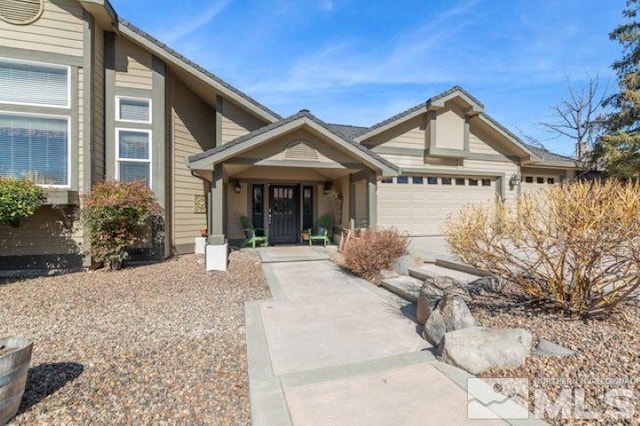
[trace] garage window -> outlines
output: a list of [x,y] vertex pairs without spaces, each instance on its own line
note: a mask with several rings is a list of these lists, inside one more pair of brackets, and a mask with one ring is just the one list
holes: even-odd
[[547,183],[551,185],[555,184],[555,179],[553,178],[548,178],[547,181]]
[[419,176],[415,176],[411,178],[413,179],[412,180],[413,184],[417,184],[420,185],[424,183],[423,177]]
[[532,176],[526,176],[525,178],[525,182],[528,183],[533,183],[534,181]]
[[536,180],[537,184],[544,184],[544,178],[542,177],[537,177]]
[[437,177],[430,176],[428,177],[427,178],[427,183],[430,185],[437,185],[438,181]]
[[397,183],[400,184],[408,184],[408,176],[398,176],[397,179]]
[[392,184],[393,182],[393,178],[383,178],[381,181],[381,183],[386,184]]
[[451,185],[452,183],[452,179],[448,177],[443,177],[442,180],[442,184],[445,185]]
[[478,186],[478,180],[476,179],[470,178],[469,181],[469,185],[472,186]]
[[465,179],[463,178],[456,178],[455,180],[455,184],[460,186],[464,186],[465,184]]
[[491,186],[491,180],[489,179],[482,179],[482,186]]

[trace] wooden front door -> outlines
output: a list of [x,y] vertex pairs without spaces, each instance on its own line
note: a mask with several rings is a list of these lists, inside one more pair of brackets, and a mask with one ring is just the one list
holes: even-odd
[[299,204],[299,187],[294,185],[271,185],[269,191],[269,242],[277,244],[280,243],[297,243],[300,234],[298,214]]

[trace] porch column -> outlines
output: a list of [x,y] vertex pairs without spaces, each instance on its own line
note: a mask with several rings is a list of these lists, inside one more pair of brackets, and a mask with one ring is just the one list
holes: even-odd
[[351,228],[351,224],[355,224],[357,215],[357,204],[356,199],[357,195],[356,178],[353,174],[350,174],[349,179],[349,223]]
[[377,226],[377,184],[376,175],[374,171],[370,171],[367,175],[367,198],[368,222],[370,229],[375,229]]
[[224,218],[224,193],[223,172],[221,164],[215,164],[213,172],[213,178],[210,184],[210,210],[208,243],[211,245],[223,245],[225,242],[224,230],[223,226]]

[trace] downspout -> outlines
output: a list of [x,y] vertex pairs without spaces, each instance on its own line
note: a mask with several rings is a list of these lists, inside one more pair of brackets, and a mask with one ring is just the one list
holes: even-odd
[[[210,193],[205,194],[207,198],[206,209],[206,218],[207,236],[208,236],[211,228],[210,227],[211,197]],[[189,169],[192,176],[197,178],[206,183],[209,190],[208,192],[210,192],[210,188],[211,182],[201,176],[196,174],[193,170]]]

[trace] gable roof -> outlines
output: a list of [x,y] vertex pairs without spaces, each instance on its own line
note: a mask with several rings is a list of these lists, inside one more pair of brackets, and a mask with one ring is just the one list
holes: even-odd
[[267,122],[273,122],[282,118],[279,114],[232,86],[217,76],[144,31],[122,18],[118,16],[108,0],[79,0],[89,12],[98,16],[103,21],[108,18],[116,30],[122,35],[151,52],[166,62],[170,63],[212,87],[222,95],[236,102]]
[[305,109],[295,114],[237,138],[225,144],[216,147],[207,151],[187,157],[188,166],[192,169],[205,168],[225,160],[261,144],[283,133],[305,126],[312,128],[365,162],[381,170],[384,175],[397,175],[400,171],[395,165],[384,158],[336,130],[334,126],[325,123]]

